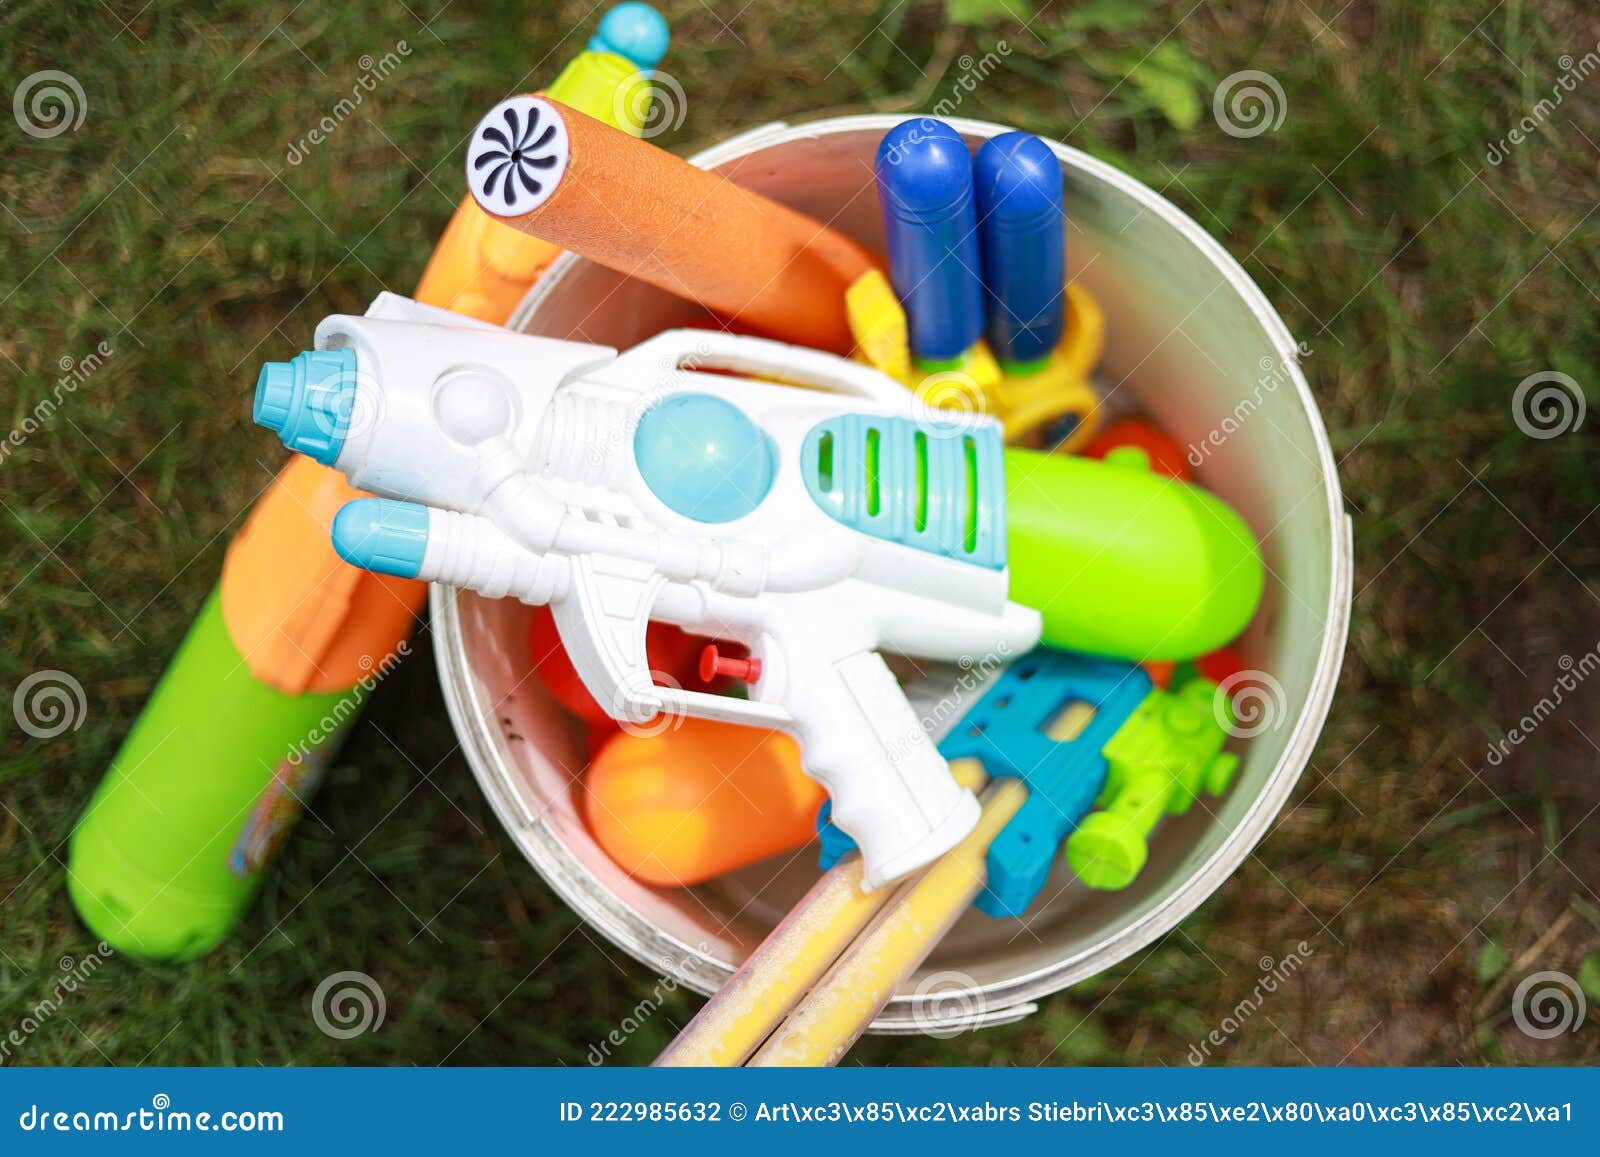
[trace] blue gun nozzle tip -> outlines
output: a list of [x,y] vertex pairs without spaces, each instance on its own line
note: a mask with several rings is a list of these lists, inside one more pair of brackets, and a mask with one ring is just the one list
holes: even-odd
[[357,355],[353,349],[302,352],[289,361],[265,363],[258,378],[253,405],[253,421],[278,433],[286,448],[308,456],[325,465],[333,465],[343,447],[357,390]]
[[339,510],[332,525],[332,543],[339,556],[350,565],[373,572],[405,578],[415,578],[420,571],[427,547],[429,515],[427,508],[419,504],[378,498],[362,498],[350,501]]
[[623,56],[642,70],[652,70],[668,50],[670,30],[664,17],[650,5],[636,0],[613,6],[602,18],[596,32],[587,45],[590,51],[608,52]]
[[269,362],[264,364],[258,377],[254,399],[252,415],[254,422],[272,430],[281,432],[288,420],[295,396],[295,372],[290,362]]

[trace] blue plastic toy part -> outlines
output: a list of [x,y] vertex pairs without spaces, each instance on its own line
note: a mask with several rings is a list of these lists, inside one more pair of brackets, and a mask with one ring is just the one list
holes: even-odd
[[288,449],[308,456],[325,465],[332,465],[340,453],[354,404],[357,385],[357,355],[351,348],[325,351],[304,351],[287,362],[268,362],[261,368],[253,405],[253,421],[277,432]]
[[587,44],[588,51],[608,52],[623,56],[642,70],[651,71],[666,53],[670,39],[670,31],[666,20],[649,4],[631,0],[611,8],[602,18],[595,34]]
[[1065,316],[1065,228],[1062,174],[1058,160],[1044,141],[1027,133],[1011,132],[990,139],[980,148],[974,164],[979,237],[991,349],[1007,369],[1039,362],[1049,356],[1063,337]]
[[[1040,648],[1011,664],[938,746],[945,759],[978,758],[992,778],[1019,778],[1029,786],[1028,800],[990,845],[987,856],[988,884],[975,906],[995,918],[1020,916],[1039,895],[1063,841],[1091,809],[1105,782],[1109,766],[1101,751],[1153,690],[1149,676],[1137,666]],[[825,870],[856,845],[830,823],[827,804],[818,817],[823,866]],[[1076,702],[1093,708],[1093,715],[1074,739],[1056,741],[1047,734],[1055,721]]]
[[1005,466],[1000,427],[991,423],[977,425],[852,413],[825,418],[808,432],[802,446],[801,474],[813,501],[834,519],[863,533],[928,552],[993,569],[1004,568],[1007,556]]
[[741,409],[727,401],[707,393],[676,393],[651,406],[640,419],[633,443],[638,470],[653,494],[672,511],[699,522],[723,524],[751,513],[769,493],[776,469],[770,440]]
[[885,231],[885,244],[891,282],[906,312],[912,355],[925,365],[949,363],[959,358],[983,336],[984,312],[971,156],[963,138],[951,127],[931,117],[905,121],[885,135],[876,154],[875,172]]
[[361,569],[404,578],[415,578],[420,571],[428,539],[429,514],[426,507],[414,503],[369,497],[351,500],[338,511],[332,526],[332,543],[339,556],[347,563]]

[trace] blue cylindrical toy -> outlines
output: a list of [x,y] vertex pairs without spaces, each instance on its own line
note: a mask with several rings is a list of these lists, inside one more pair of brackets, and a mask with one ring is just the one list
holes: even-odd
[[886,134],[875,157],[876,182],[883,214],[890,280],[906,312],[912,355],[923,365],[948,363],[958,359],[983,336],[984,310],[971,156],[963,138],[950,126],[929,117],[904,122]]
[[1063,184],[1059,162],[1044,141],[1024,132],[1011,132],[989,139],[979,150],[975,164],[976,199],[983,280],[987,295],[988,335],[992,351],[1008,370],[1047,358],[1062,338],[1064,327],[1065,239]]

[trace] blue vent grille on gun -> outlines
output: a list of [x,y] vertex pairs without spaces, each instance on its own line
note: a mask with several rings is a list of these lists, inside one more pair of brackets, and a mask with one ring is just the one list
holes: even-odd
[[830,417],[809,430],[802,448],[802,474],[813,501],[830,516],[862,533],[942,556],[999,570],[1006,565],[1005,483],[1002,440],[998,427],[858,413]]
[[[990,917],[1020,917],[1039,895],[1066,838],[1093,807],[1110,771],[1102,750],[1152,692],[1151,678],[1139,667],[1040,647],[1009,666],[939,744],[939,752],[945,759],[977,758],[992,779],[1017,778],[1028,784],[1029,798],[990,844],[986,857],[989,884],[974,903]],[[821,867],[828,869],[856,845],[831,822],[828,804],[818,816]],[[1071,739],[1056,739],[1050,735],[1059,720],[1077,706],[1089,715]]]

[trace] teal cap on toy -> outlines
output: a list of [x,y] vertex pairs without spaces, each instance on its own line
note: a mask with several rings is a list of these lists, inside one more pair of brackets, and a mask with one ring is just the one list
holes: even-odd
[[426,552],[429,519],[428,510],[419,504],[378,498],[367,497],[350,501],[339,510],[332,525],[332,545],[344,561],[357,568],[404,578],[415,578],[419,572]]
[[669,45],[670,33],[666,20],[648,4],[632,0],[612,8],[602,17],[596,32],[587,45],[590,51],[612,53],[623,56],[642,70],[652,70],[665,54]]
[[339,457],[354,405],[357,385],[357,358],[354,350],[304,351],[287,362],[266,362],[258,378],[253,407],[253,421],[277,432],[288,449],[306,455],[323,464],[330,465]]

